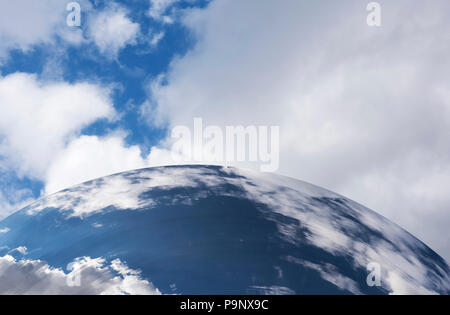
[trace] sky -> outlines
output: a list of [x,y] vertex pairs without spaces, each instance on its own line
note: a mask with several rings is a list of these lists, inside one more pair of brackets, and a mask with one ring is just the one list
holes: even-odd
[[[139,0],[117,1],[78,0],[81,11],[80,26],[68,26],[67,21],[69,1],[58,0],[36,1],[0,1],[0,218],[5,217],[36,199],[91,179],[127,170],[174,163],[171,152],[171,130],[178,125],[192,126],[194,117],[201,117],[205,125],[224,126],[232,125],[280,126],[280,163],[277,172],[327,188],[359,202],[392,220],[429,245],[446,259],[450,261],[450,145],[450,61],[448,54],[450,35],[449,2],[445,0],[420,1],[416,0],[378,1],[381,9],[381,26],[368,26],[367,0],[330,1],[272,0]],[[256,167],[243,161],[236,166]]]

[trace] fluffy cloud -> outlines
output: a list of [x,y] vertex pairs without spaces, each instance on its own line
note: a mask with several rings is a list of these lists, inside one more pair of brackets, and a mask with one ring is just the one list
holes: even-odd
[[[128,45],[135,44],[139,32],[140,26],[129,19],[126,10],[113,2],[103,11],[94,11],[91,2],[87,0],[78,0],[82,11],[82,27],[67,27],[66,18],[69,13],[66,9],[68,2],[57,0],[39,1],[30,5],[30,0],[18,0],[16,1],[1,1],[0,6],[0,63],[6,60],[9,50],[16,49],[28,51],[37,45],[44,44],[51,48],[56,42],[59,46],[66,44],[75,45],[92,42],[96,45],[101,53],[112,58],[116,57],[119,51]],[[87,32],[83,34],[85,24]]]
[[141,279],[139,272],[128,268],[126,264],[117,259],[108,264],[104,259],[100,258],[93,259],[89,257],[81,257],[76,259],[73,263],[69,264],[71,272],[67,274],[60,269],[53,268],[43,261],[37,260],[23,260],[17,261],[11,256],[7,255],[0,258],[0,276],[2,280],[0,283],[0,294],[36,294],[40,295],[51,294],[81,294],[85,295],[112,294],[143,294],[147,295],[162,294],[151,283],[146,280]]
[[124,142],[125,134],[118,132],[104,137],[90,136],[80,136],[69,143],[53,160],[47,171],[45,179],[45,194],[50,194],[81,183],[108,175],[130,170],[155,166],[161,166],[178,164],[172,159],[175,155],[169,150],[162,147],[153,147],[149,154],[145,155],[138,146],[129,146]]
[[110,5],[107,9],[93,16],[90,21],[88,27],[88,32],[89,36],[97,46],[101,53],[102,53],[113,58],[117,57],[119,51],[126,46],[135,44],[140,30],[139,24],[131,21],[128,17],[125,9],[116,5]]
[[[66,26],[66,6],[68,2],[57,0],[37,1],[31,2],[28,0],[18,0],[14,1],[0,1],[0,61],[6,57],[9,50],[14,49],[20,49],[26,51],[39,44],[52,44],[57,37],[64,39],[73,44],[80,43],[83,38],[80,29],[72,29]],[[91,8],[90,2],[86,0],[79,1],[85,13]]]
[[449,222],[450,186],[450,153],[449,149],[450,97],[445,91],[450,82],[450,63],[446,55],[449,21],[445,14],[450,8],[448,1],[436,1],[432,4],[404,1],[381,1],[383,15],[380,29],[366,25],[366,3],[361,1],[331,2],[314,2],[291,0],[276,2],[266,0],[233,2],[222,0],[215,0],[205,9],[192,9],[185,15],[183,22],[199,40],[195,47],[183,57],[174,60],[166,76],[151,85],[151,101],[143,111],[149,113],[156,105],[158,117],[174,125],[183,124],[191,126],[193,117],[202,117],[205,124],[228,125],[281,125],[281,172],[330,188],[365,204],[397,222],[422,239],[449,259],[447,228],[443,222]]
[[53,158],[55,154],[63,149],[67,141],[78,133],[82,128],[99,119],[113,119],[116,113],[109,98],[109,89],[87,83],[70,84],[62,82],[45,82],[38,80],[34,74],[16,73],[0,78],[0,155],[6,158],[6,163],[21,174],[40,179],[44,177],[49,163]]
[[46,176],[46,193],[53,193],[60,190],[80,183],[89,180],[103,176],[120,172],[125,170],[129,170],[146,167],[147,163],[145,159],[141,157],[141,150],[136,146],[127,147],[124,142],[123,137],[119,135],[112,135],[102,138],[91,136],[82,136],[70,142],[66,148],[62,150],[51,165]]
[[40,1],[32,5],[28,0],[19,0],[17,1],[1,1],[0,6],[0,56],[4,56],[8,49],[15,48],[26,50],[32,45],[40,43],[49,43],[54,35],[54,28],[59,22],[63,21],[64,3],[58,0]]

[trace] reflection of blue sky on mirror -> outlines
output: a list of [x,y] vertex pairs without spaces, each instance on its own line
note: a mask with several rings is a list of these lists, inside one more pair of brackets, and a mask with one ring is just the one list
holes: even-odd
[[449,148],[450,98],[449,21],[445,14],[450,8],[449,1],[378,1],[382,9],[381,27],[369,27],[366,22],[368,1],[350,0],[344,2],[287,0],[283,1],[262,0],[246,1],[211,0],[140,0],[118,1],[79,0],[82,15],[80,27],[70,28],[66,23],[68,1],[54,0],[36,2],[31,6],[29,0],[1,1],[0,8],[0,219],[37,198],[84,181],[114,173],[153,165],[170,164],[170,129],[177,124],[192,126],[193,117],[202,117],[206,125],[280,125],[280,173],[302,179],[331,189],[369,206],[413,233],[447,259],[450,255],[448,225],[450,221],[450,153]]
[[[67,293],[86,292],[111,292],[181,294],[419,294],[447,294],[450,290],[449,268],[443,259],[406,231],[372,211],[344,197],[316,186],[287,177],[228,167],[195,165],[151,168],[121,173],[92,181],[62,191],[40,200],[0,222],[0,231],[7,230],[0,238],[0,279],[0,294],[5,292],[34,293],[43,285],[45,292]],[[72,262],[93,268],[89,273],[81,273],[83,288],[64,285],[66,274],[56,277],[56,270],[65,270]],[[367,286],[367,264],[378,261],[382,266],[380,286]],[[46,270],[49,276],[39,279],[39,269]],[[114,282],[111,278],[115,273],[120,275]],[[24,265],[28,266],[24,275]]]

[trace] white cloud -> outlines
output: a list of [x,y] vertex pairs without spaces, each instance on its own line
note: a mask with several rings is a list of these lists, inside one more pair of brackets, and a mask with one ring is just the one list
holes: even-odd
[[5,234],[9,232],[11,230],[8,228],[3,228],[1,229],[0,230],[0,234]]
[[[322,278],[331,283],[342,289],[352,293],[353,294],[358,295],[362,294],[359,288],[358,283],[351,279],[343,275],[338,271],[336,267],[328,263],[323,265],[316,264],[308,261],[304,261],[296,259],[291,258],[289,259],[295,261],[295,262],[315,271],[319,272]],[[400,277],[399,281],[404,281],[404,279]]]
[[254,290],[259,294],[264,295],[295,295],[294,291],[286,287],[278,286],[251,286],[250,288]]
[[85,295],[112,294],[143,294],[147,295],[162,294],[149,282],[141,278],[139,272],[131,269],[117,258],[108,265],[104,259],[100,258],[81,257],[76,259],[71,264],[71,272],[67,274],[60,269],[53,268],[43,261],[37,260],[23,260],[17,261],[11,256],[7,255],[0,258],[0,276],[2,280],[0,283],[0,294],[31,294],[46,295],[63,294],[72,295],[81,294]]
[[20,246],[16,248],[9,251],[9,253],[12,253],[17,252],[23,255],[27,255],[28,251],[28,248],[25,246]]
[[415,286],[411,283],[401,278],[397,273],[393,272],[389,272],[386,280],[390,285],[392,289],[391,295],[436,295],[436,293],[427,289]]
[[62,189],[78,184],[82,182],[122,171],[145,167],[147,164],[145,159],[141,157],[141,150],[136,146],[127,147],[122,137],[112,135],[107,137],[101,138],[94,136],[82,136],[70,142],[66,148],[61,151],[49,168],[46,177],[46,193],[53,193]]
[[65,23],[63,12],[65,8],[65,4],[58,0],[43,1],[39,1],[33,4],[26,0],[18,0],[16,1],[1,1],[0,6],[0,56],[4,55],[9,48],[16,48],[25,50],[29,49],[32,45],[40,43],[47,43],[51,41],[55,33],[55,27],[59,24]]
[[[66,9],[67,2],[58,0],[35,1],[23,0],[17,0],[13,1],[0,1],[0,62],[7,57],[9,50],[14,49],[20,49],[24,51],[30,50],[34,45],[43,44],[53,44],[57,36],[72,44],[77,44],[83,41],[82,30],[80,29],[69,28],[66,24],[66,16],[68,13]],[[85,0],[79,0],[81,6],[84,13],[91,9],[91,5],[89,1]]]
[[447,31],[450,23],[444,12],[450,9],[449,1],[436,1],[432,4],[406,1],[380,2],[383,8],[382,27],[372,28],[366,25],[366,4],[359,1],[333,2],[315,2],[292,0],[277,2],[263,0],[234,2],[215,0],[205,9],[194,9],[187,12],[182,22],[197,36],[197,45],[183,57],[175,59],[163,80],[153,82],[151,89],[152,100],[142,112],[148,114],[157,103],[157,119],[167,119],[171,125],[191,125],[193,117],[202,117],[206,124],[281,125],[281,172],[333,189],[365,204],[405,227],[449,259],[448,241],[441,238],[447,234],[448,208],[450,201],[449,181],[450,153],[449,148],[450,98],[445,88],[450,84],[450,62],[446,55]]
[[122,7],[115,5],[110,5],[107,9],[93,16],[89,22],[88,27],[88,32],[89,36],[94,42],[102,53],[112,58],[116,58],[120,50],[127,46],[136,44],[136,41],[140,31],[140,27],[138,23],[132,22],[128,16],[128,12]]
[[21,175],[26,175],[33,178],[42,179],[55,155],[65,147],[66,142],[83,128],[101,118],[113,119],[115,115],[114,109],[109,97],[110,90],[100,86],[84,83],[69,84],[62,82],[47,82],[38,80],[34,74],[16,73],[0,78],[0,155],[6,158],[6,163]]
[[[102,178],[73,187],[69,190],[56,193],[33,204],[27,211],[28,214],[32,215],[47,208],[55,208],[68,212],[70,216],[84,217],[100,211],[111,206],[119,210],[130,210],[155,205],[154,201],[150,198],[143,200],[140,199],[141,194],[154,187],[165,188],[172,188],[182,184],[185,187],[196,187],[198,181],[203,181],[213,183],[219,181],[211,176],[206,176],[204,171],[192,169],[185,170],[176,168],[170,169],[153,169],[125,176],[122,173]],[[142,176],[148,176],[148,180],[142,180]]]
[[125,135],[122,133],[112,133],[105,137],[89,136],[80,136],[69,143],[54,159],[48,169],[45,179],[45,193],[50,194],[86,181],[129,170],[155,166],[161,166],[179,164],[174,161],[171,151],[162,147],[153,147],[146,157],[138,146],[127,146],[124,139]]
[[148,13],[150,17],[156,20],[161,21],[165,23],[173,23],[173,18],[169,15],[166,14],[167,10],[175,3],[179,1],[180,0],[150,0],[150,8]]
[[157,32],[159,33],[152,34],[149,42],[152,47],[157,46],[158,44],[164,36],[166,34],[163,32]]
[[[45,44],[50,50],[57,42],[59,48],[65,44],[77,45],[91,41],[96,45],[101,53],[112,58],[117,57],[119,51],[126,46],[135,44],[140,30],[139,24],[131,21],[126,10],[115,3],[111,3],[102,11],[95,12],[89,0],[78,0],[82,14],[81,26],[87,25],[87,33],[83,35],[83,28],[77,27],[69,27],[66,23],[66,18],[69,13],[66,9],[68,2],[57,0],[40,1],[31,4],[29,0],[18,0],[16,1],[4,1],[0,3],[0,63],[8,57],[8,52],[13,49],[20,49],[24,51],[30,51],[35,45]],[[63,40],[58,42],[57,39]]]

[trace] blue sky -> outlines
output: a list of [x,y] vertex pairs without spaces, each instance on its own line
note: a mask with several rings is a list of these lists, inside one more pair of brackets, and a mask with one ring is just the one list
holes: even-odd
[[381,7],[381,27],[367,25],[367,0],[334,1],[268,0],[231,1],[227,0],[144,0],[112,1],[79,0],[82,16],[80,27],[69,27],[66,23],[68,1],[56,0],[39,1],[17,0],[0,3],[0,218],[38,198],[83,181],[118,172],[148,166],[172,164],[170,130],[177,125],[192,126],[193,118],[201,117],[205,125],[261,125],[280,126],[280,167],[278,172],[328,188],[370,207],[413,233],[448,259],[450,255],[448,225],[450,221],[450,131],[450,61],[448,57],[450,19],[446,15],[450,8],[449,1],[378,1]]

